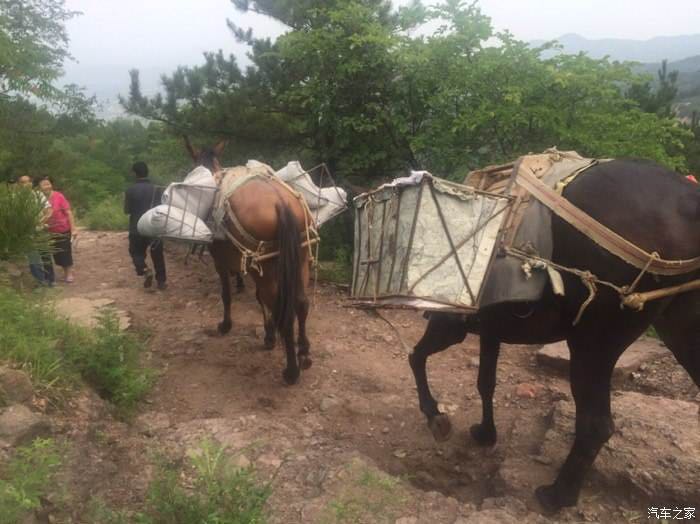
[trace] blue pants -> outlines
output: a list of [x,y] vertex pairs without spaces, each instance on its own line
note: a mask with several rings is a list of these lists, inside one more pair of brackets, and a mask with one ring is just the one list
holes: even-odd
[[51,286],[54,284],[55,278],[53,264],[51,259],[51,255],[45,255],[43,256],[35,252],[28,255],[30,272],[37,281],[42,284]]

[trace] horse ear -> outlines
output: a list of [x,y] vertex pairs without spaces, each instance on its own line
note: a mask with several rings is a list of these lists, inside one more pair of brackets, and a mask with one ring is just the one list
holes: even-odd
[[219,156],[220,157],[223,151],[227,144],[227,141],[228,140],[224,139],[220,141],[213,147],[213,151],[218,159]]
[[198,160],[199,156],[199,151],[196,150],[192,145],[187,135],[183,135],[184,143],[185,141],[185,146],[190,155],[195,162]]

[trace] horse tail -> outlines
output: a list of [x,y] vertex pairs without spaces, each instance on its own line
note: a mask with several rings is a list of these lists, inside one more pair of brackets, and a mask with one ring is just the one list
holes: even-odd
[[296,219],[289,206],[283,203],[277,203],[276,210],[278,219],[277,236],[277,242],[279,253],[277,261],[278,281],[277,296],[273,311],[273,317],[276,327],[282,336],[293,333],[296,310],[302,286],[301,277],[300,231],[296,223]]

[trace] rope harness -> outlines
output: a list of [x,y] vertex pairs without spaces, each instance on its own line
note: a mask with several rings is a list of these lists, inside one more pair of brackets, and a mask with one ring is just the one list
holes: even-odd
[[581,305],[572,325],[577,325],[585,311],[596,297],[599,285],[612,289],[620,296],[620,308],[627,307],[636,311],[642,311],[646,302],[694,290],[700,289],[700,278],[680,285],[639,293],[634,292],[645,274],[673,276],[688,274],[700,268],[700,257],[684,260],[663,260],[657,252],[649,253],[617,234],[571,203],[536,177],[524,170],[519,170],[515,176],[515,183],[524,189],[556,215],[585,235],[599,246],[641,271],[630,285],[619,286],[599,278],[590,272],[564,266],[508,246],[502,247],[506,254],[521,260],[526,264],[547,268],[552,268],[577,276],[588,290],[589,295]]
[[304,214],[304,229],[301,247],[308,249],[311,264],[315,267],[318,259],[319,235],[313,224],[311,212],[303,196],[273,174],[269,167],[262,165],[254,169],[246,168],[236,168],[228,170],[222,176],[221,185],[223,189],[218,206],[224,210],[223,217],[219,226],[241,255],[240,273],[244,275],[251,269],[263,276],[262,262],[275,258],[280,254],[273,241],[264,241],[256,239],[251,233],[246,230],[230,204],[230,197],[238,189],[251,180],[262,179],[283,188],[295,197],[302,207]]

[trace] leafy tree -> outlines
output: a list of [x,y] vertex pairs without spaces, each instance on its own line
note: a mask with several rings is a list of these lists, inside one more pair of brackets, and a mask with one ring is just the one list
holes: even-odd
[[667,60],[663,60],[660,68],[657,72],[657,84],[652,84],[651,79],[646,79],[642,77],[639,82],[632,85],[629,90],[628,95],[634,100],[638,102],[640,109],[646,112],[653,113],[663,117],[670,117],[674,116],[673,103],[678,93],[678,89],[677,85],[679,72],[675,71],[668,72]]
[[[235,145],[229,160],[257,157],[276,165],[291,157],[327,162],[342,179],[363,185],[374,184],[373,178],[393,176],[407,168],[427,168],[440,175],[460,178],[468,169],[554,146],[594,156],[645,156],[678,169],[684,169],[683,147],[689,136],[663,109],[674,88],[675,74],[662,72],[657,111],[643,106],[633,95],[641,81],[629,65],[590,58],[584,55],[559,55],[544,60],[541,53],[555,44],[533,49],[507,32],[495,34],[490,21],[475,3],[453,0],[426,9],[419,1],[395,12],[385,0],[322,1],[318,0],[251,1],[231,0],[236,8],[268,15],[291,29],[273,42],[228,22],[236,38],[249,44],[252,66],[242,72],[233,57],[207,53],[204,66],[179,69],[164,79],[165,94],[148,99],[141,96],[137,74],[133,74],[131,96],[123,102],[130,112],[166,123],[175,133],[195,132],[210,142],[216,134],[231,136]],[[431,36],[414,36],[412,30],[427,22],[438,23],[438,29]]]
[[62,95],[53,84],[61,75],[63,62],[70,57],[68,50],[68,37],[64,23],[78,13],[66,9],[65,0],[0,0],[0,97],[4,98],[21,95],[31,95],[41,99],[57,99]]

